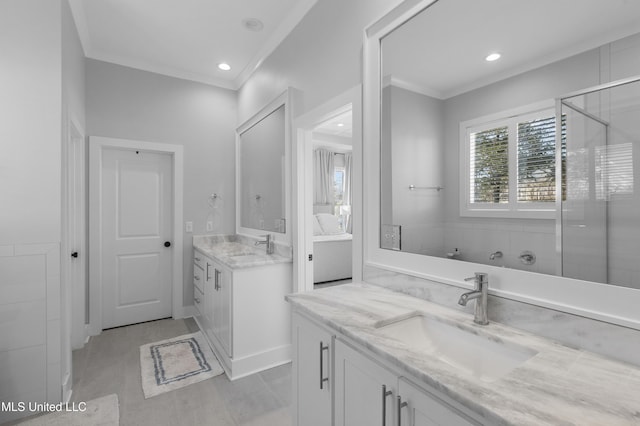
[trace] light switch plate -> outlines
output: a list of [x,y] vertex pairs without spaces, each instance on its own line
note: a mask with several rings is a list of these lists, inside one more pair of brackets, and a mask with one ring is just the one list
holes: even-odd
[[185,224],[185,232],[189,233],[193,232],[193,222],[191,221],[187,221]]

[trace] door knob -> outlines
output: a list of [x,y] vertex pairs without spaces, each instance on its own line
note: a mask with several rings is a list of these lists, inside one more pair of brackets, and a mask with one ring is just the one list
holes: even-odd
[[165,242],[164,243],[164,247],[169,247],[171,246],[171,242],[167,241]]
[[78,258],[78,252],[76,251],[77,252],[72,252],[71,255],[71,257],[76,258]]

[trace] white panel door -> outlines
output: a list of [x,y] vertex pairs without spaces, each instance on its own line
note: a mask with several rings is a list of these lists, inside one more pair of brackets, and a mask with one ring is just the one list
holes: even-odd
[[121,149],[104,149],[103,154],[100,211],[103,227],[101,231],[102,251],[102,328],[107,328],[147,321],[171,316],[172,272],[172,216],[172,160],[171,155]]

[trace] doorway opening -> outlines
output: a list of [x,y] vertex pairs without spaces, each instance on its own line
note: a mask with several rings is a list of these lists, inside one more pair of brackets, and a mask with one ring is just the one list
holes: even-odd
[[362,228],[360,207],[362,203],[362,190],[361,87],[357,86],[298,118],[295,123],[295,173],[297,177],[294,203],[296,223],[294,234],[294,290],[305,291],[362,279]]

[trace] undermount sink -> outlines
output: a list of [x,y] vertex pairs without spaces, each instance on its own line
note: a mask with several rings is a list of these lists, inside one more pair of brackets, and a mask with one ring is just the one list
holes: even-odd
[[444,362],[454,367],[461,373],[470,375],[480,380],[489,382],[499,379],[537,354],[537,351],[522,346],[495,340],[476,334],[471,330],[466,330],[450,324],[422,315],[416,315],[379,327],[377,331],[386,337],[397,340],[418,351],[429,353]]

